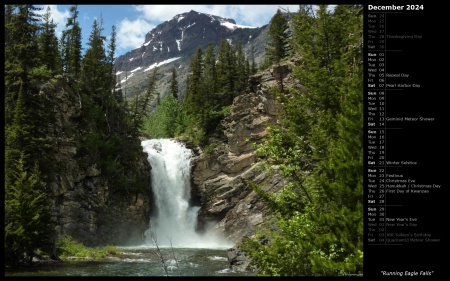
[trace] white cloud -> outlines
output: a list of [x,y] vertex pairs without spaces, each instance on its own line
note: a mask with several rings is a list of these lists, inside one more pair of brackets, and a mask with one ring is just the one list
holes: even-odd
[[137,11],[142,12],[143,16],[148,20],[155,23],[155,25],[171,19],[176,15],[184,13],[193,10],[198,12],[220,16],[221,17],[234,19],[238,25],[242,25],[258,27],[268,24],[273,15],[275,14],[278,8],[287,9],[292,12],[297,12],[299,5],[231,5],[233,6],[227,5],[136,5],[135,8]]
[[151,30],[156,27],[145,20],[141,18],[131,21],[126,18],[120,22],[117,27],[117,34],[116,38],[117,50],[122,51],[132,49],[142,45],[145,41],[145,35]]
[[279,7],[281,11],[288,10],[291,12],[297,12],[299,7],[298,5],[250,5],[239,5],[235,6],[231,6],[230,13],[227,17],[232,18],[236,20],[237,24],[249,25],[250,26],[260,27],[268,23],[275,14]]
[[184,13],[196,8],[190,8],[192,7],[196,7],[196,5],[137,5],[133,7],[137,10],[135,11],[141,12],[146,19],[157,24],[159,24],[165,21],[172,19],[175,15]]

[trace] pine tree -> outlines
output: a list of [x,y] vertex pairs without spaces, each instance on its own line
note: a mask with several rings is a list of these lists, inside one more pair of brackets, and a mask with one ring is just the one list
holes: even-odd
[[106,39],[102,34],[103,29],[101,20],[99,23],[95,18],[92,28],[88,43],[89,48],[87,49],[82,62],[82,71],[81,73],[83,93],[88,94],[94,99],[97,99],[98,103],[103,106],[104,103],[103,98],[106,90],[110,90],[111,84],[110,80],[112,73],[111,65],[105,52],[104,43]]
[[77,119],[80,130],[79,141],[80,139],[79,155],[84,164],[96,164],[101,170],[103,175],[108,180],[111,187],[110,197],[117,193],[122,194],[130,194],[134,191],[141,189],[144,182],[136,168],[135,162],[140,152],[140,144],[137,138],[143,123],[143,118],[148,105],[137,103],[130,102],[132,107],[128,107],[128,102],[124,99],[120,90],[115,91],[114,57],[115,47],[115,28],[113,27],[110,41],[108,45],[108,50],[105,49],[106,37],[102,35],[102,19],[94,20],[86,52],[82,60],[79,87],[83,104],[81,116]]
[[80,90],[80,83],[82,51],[82,39],[81,28],[77,20],[78,16],[78,10],[77,5],[73,5],[70,9],[71,16],[67,18],[66,29],[62,32],[62,36],[60,42],[60,51],[62,59],[63,76],[68,84],[73,88],[75,93],[77,93],[80,104],[80,108],[82,108],[82,100]]
[[203,50],[199,47],[190,62],[190,71],[188,75],[186,99],[184,104],[185,104],[186,111],[190,116],[194,116],[200,122],[201,117],[203,114],[202,109],[202,105],[203,101],[201,97],[202,97],[202,87],[203,67],[204,69],[203,60]]
[[215,49],[214,45],[210,43],[207,48],[204,59],[204,70],[202,82],[203,83],[202,92],[202,97],[204,110],[202,120],[203,120],[202,127],[206,134],[207,134],[214,130],[217,124],[218,113],[221,109],[221,104],[220,100],[217,96],[217,83],[216,62]]
[[11,29],[12,27],[11,23],[13,22],[14,14],[14,5],[8,4],[4,6],[4,10],[5,20],[4,25],[5,23],[5,30],[4,28],[5,34],[4,33],[5,46],[11,45],[10,44],[13,42],[12,31]]
[[78,10],[77,5],[73,5],[70,9],[71,16],[67,18],[66,29],[62,32],[61,45],[61,49],[63,65],[63,72],[66,79],[72,85],[76,86],[76,90],[78,90],[77,86],[79,82],[81,70],[82,46],[82,39],[81,28],[78,21]]
[[80,133],[80,137],[82,146],[79,151],[81,155],[87,154],[92,163],[99,163],[106,160],[106,156],[102,158],[102,154],[109,153],[101,150],[106,149],[106,143],[112,132],[110,124],[108,122],[110,113],[108,109],[113,98],[111,85],[112,81],[111,65],[108,61],[104,47],[104,42],[106,39],[102,34],[102,27],[95,18],[93,24],[88,43],[88,48],[81,62],[80,80],[74,87],[80,90],[82,105],[82,111],[80,116],[77,121],[79,126],[84,129]]
[[33,149],[33,138],[32,133],[33,127],[32,123],[28,122],[30,118],[26,106],[24,96],[24,91],[23,87],[20,87],[17,101],[15,105],[13,121],[11,125],[5,127],[5,185],[12,185],[14,180],[11,174],[14,170],[14,166],[21,156],[22,155],[29,157]]
[[172,71],[172,75],[170,85],[170,92],[175,99],[178,100],[178,86],[177,75],[175,67],[173,67]]
[[59,43],[57,38],[55,32],[56,25],[51,18],[50,6],[48,7],[46,13],[42,16],[43,20],[41,27],[41,31],[39,35],[39,51],[41,60],[41,64],[47,66],[47,68],[53,75],[62,73],[62,63],[60,54],[59,49]]
[[39,65],[39,50],[36,38],[39,27],[37,23],[40,19],[36,11],[40,10],[32,5],[27,4],[25,5],[9,5],[5,6],[6,11],[5,24],[5,32],[8,42],[5,46],[5,126],[9,126],[12,122],[15,105],[18,98],[19,88],[22,88],[23,94],[28,96],[32,91],[29,77],[31,70]]
[[106,113],[108,126],[110,127],[110,131],[115,134],[122,136],[126,135],[127,130],[124,125],[126,122],[125,101],[121,90],[117,90],[116,86],[116,82],[117,78],[115,73],[114,64],[116,45],[116,29],[113,24],[110,39],[108,46],[108,53],[106,58],[105,75],[109,73],[109,77],[110,84],[109,88],[112,89],[112,93],[111,97],[107,98],[108,103],[106,109],[105,107]]
[[[54,147],[51,149],[46,149],[45,153],[42,151],[43,159],[47,158],[46,163],[40,160],[40,166],[45,167],[48,172],[55,171],[57,166],[52,158],[57,149],[54,143],[51,139],[56,132],[52,131],[56,128],[56,114],[55,109],[58,108],[58,100],[55,96],[59,86],[61,85],[62,63],[61,56],[59,50],[59,43],[55,33],[56,25],[51,18],[50,8],[48,7],[46,12],[42,17],[43,21],[40,25],[40,30],[37,39],[39,50],[39,65],[31,71],[30,76],[33,81],[34,86],[40,90],[38,97],[34,104],[35,117],[36,136],[41,132],[42,140],[46,139],[42,146],[49,148]],[[48,174],[43,170],[43,175]]]
[[14,161],[11,170],[10,181],[5,187],[5,251],[6,261],[17,265],[21,262],[24,261],[31,265],[35,251],[39,249],[46,253],[50,253],[51,251],[55,225],[52,219],[50,206],[48,202],[49,192],[41,181],[40,173],[37,164],[30,168],[26,168],[26,155],[21,153],[19,159]]
[[158,80],[158,69],[159,68],[155,67],[152,72],[152,73],[148,75],[147,89],[142,103],[142,107],[141,111],[145,114],[148,110],[150,107],[151,103],[155,103],[155,106],[157,106],[161,103],[161,99],[160,94],[156,89]]
[[[288,31],[289,29],[286,18],[280,10],[279,8],[276,13],[272,19],[270,23],[268,34],[268,41],[266,51],[266,60],[265,64],[275,64],[279,66],[282,59],[287,56],[291,48],[288,41]],[[283,73],[279,73],[279,77],[278,84],[281,90],[283,90]],[[283,68],[279,67],[280,72]]]
[[235,95],[236,69],[235,65],[236,61],[233,49],[231,45],[225,40],[222,40],[219,48],[217,61],[216,68],[219,98],[222,102],[222,106],[226,106],[231,105],[233,99]]
[[237,79],[236,84],[236,91],[239,92],[246,88],[245,87],[247,83],[248,77],[248,73],[246,69],[246,59],[242,50],[242,44],[239,40],[236,49],[236,79]]
[[113,89],[113,93],[115,94],[116,86],[115,88],[116,76],[114,66],[115,59],[116,41],[116,28],[113,24],[110,38],[110,42],[108,45],[108,50],[109,48],[107,59],[107,64],[109,65],[108,70],[111,74],[111,88]]
[[204,70],[203,79],[207,96],[206,101],[213,107],[215,107],[214,102],[218,103],[214,96],[217,91],[217,83],[216,62],[215,49],[214,44],[210,43],[207,48],[204,59]]
[[157,108],[160,103],[160,93],[156,90],[158,79],[158,69],[159,68],[155,67],[152,72],[148,74],[147,79],[147,87],[146,92],[135,95],[131,103],[131,111],[133,123],[133,128],[138,131],[142,129],[143,124],[145,117],[151,111],[151,107]]
[[279,64],[282,59],[287,56],[290,49],[288,34],[287,32],[289,28],[286,18],[280,10],[279,8],[276,13],[273,17],[270,23],[268,34],[268,41],[266,51],[266,55],[271,63]]
[[[42,170],[42,176],[47,177],[53,168],[51,159],[52,144],[49,139],[50,129],[49,123],[53,121],[53,113],[50,109],[53,105],[50,91],[39,92],[48,87],[53,87],[53,72],[44,65],[41,65],[42,59],[40,51],[40,44],[39,23],[40,17],[36,12],[42,8],[36,8],[32,5],[15,5],[6,7],[7,19],[6,32],[9,37],[9,44],[5,46],[5,131],[15,132],[20,123],[28,123],[28,136],[17,141],[21,142],[19,150],[30,156],[32,162],[37,161]],[[17,119],[17,108],[28,117]],[[13,141],[8,144],[13,147],[18,145]],[[16,105],[21,95],[21,105]]]

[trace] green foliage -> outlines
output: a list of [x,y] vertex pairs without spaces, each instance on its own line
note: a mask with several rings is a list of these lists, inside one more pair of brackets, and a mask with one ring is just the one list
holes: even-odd
[[55,29],[56,29],[57,24],[55,24],[51,18],[50,8],[48,5],[46,13],[42,17],[44,21],[41,25],[41,31],[38,38],[40,58],[41,58],[41,63],[47,67],[48,69],[52,71],[52,74],[62,74],[62,62],[61,57],[59,51],[59,44]]
[[176,100],[178,101],[178,86],[177,75],[175,65],[172,69],[172,73],[170,85],[170,92],[175,99]]
[[285,15],[278,9],[276,13],[273,17],[270,24],[268,34],[268,41],[266,51],[266,57],[268,60],[268,62],[264,64],[271,63],[278,64],[283,58],[287,56],[291,48],[288,41],[289,37],[288,31],[289,27]]
[[78,13],[77,5],[73,5],[70,9],[71,16],[67,18],[66,29],[62,32],[61,45],[61,50],[63,67],[64,75],[69,83],[76,87],[78,82],[80,78],[81,67],[82,53],[81,55],[82,47],[82,41],[81,28],[78,21]]
[[152,72],[148,75],[147,88],[145,92],[139,93],[134,95],[130,102],[129,108],[133,124],[133,130],[141,131],[144,125],[145,120],[151,107],[157,107],[161,104],[160,98],[160,94],[156,90],[158,79],[158,69],[154,68]]
[[[8,38],[5,47],[5,255],[6,263],[18,264],[24,261],[31,263],[34,252],[39,250],[45,252],[49,251],[53,234],[54,226],[51,217],[48,184],[49,179],[55,168],[54,154],[55,150],[51,138],[53,124],[55,120],[53,111],[55,102],[53,94],[58,83],[54,75],[58,73],[58,53],[52,33],[52,27],[48,21],[48,13],[44,15],[44,24],[39,24],[40,17],[37,13],[38,9],[31,5],[6,5],[5,32]],[[51,52],[56,55],[55,63],[43,64]]]
[[200,47],[192,58],[190,64],[190,72],[187,77],[187,96],[183,106],[187,116],[184,134],[195,143],[201,144],[205,144],[209,136],[221,130],[220,123],[225,117],[229,116],[232,102],[237,93],[245,89],[251,71],[249,61],[244,56],[240,41],[235,48],[225,40],[222,40],[216,57],[213,44],[209,44],[205,54],[203,56],[203,51]]
[[286,276],[334,276],[352,273],[362,273],[363,251],[363,189],[362,185],[363,165],[362,133],[363,129],[362,96],[362,26],[361,7],[352,5],[338,5],[333,14],[323,5],[315,14],[310,6],[302,6],[294,19],[294,45],[302,57],[302,64],[294,68],[294,76],[305,85],[305,89],[290,89],[290,99],[276,88],[270,91],[284,104],[281,124],[268,128],[268,138],[257,148],[258,158],[264,161],[266,169],[276,167],[279,172],[291,181],[277,194],[268,194],[254,184],[248,185],[268,201],[277,216],[277,228],[260,233],[269,239],[271,243],[261,244],[257,237],[245,240],[242,247],[248,252],[261,275]]
[[[338,216],[329,217],[318,214],[311,207],[307,207],[301,212],[295,212],[289,220],[278,219],[279,231],[268,231],[264,234],[259,233],[255,238],[245,240],[242,247],[252,258],[254,264],[258,265],[258,275],[281,276],[337,276],[352,272],[358,272],[362,270],[363,255],[362,250],[362,241],[352,241],[347,228],[352,227],[340,222],[352,222],[347,218],[345,209],[335,211]],[[264,245],[258,242],[261,238],[269,239],[270,243]],[[332,226],[327,225],[329,221],[333,222]],[[336,228],[336,222],[341,225]]]
[[67,235],[60,238],[57,242],[57,253],[60,258],[64,259],[71,258],[95,260],[106,258],[108,256],[115,256],[120,255],[120,250],[116,246],[110,245],[100,248],[93,248],[87,247],[81,243],[77,241],[70,236]]
[[187,138],[189,142],[196,146],[201,146],[206,145],[207,141],[206,133],[205,133],[203,129],[197,127],[196,124],[195,120],[188,116],[187,121],[187,125],[184,134]]
[[36,38],[39,27],[36,23],[41,17],[35,12],[39,9],[30,4],[22,5],[8,5],[5,7],[7,13],[5,19],[5,32],[7,41],[5,43],[5,106],[5,125],[9,126],[12,122],[14,111],[16,100],[17,102],[19,91],[26,95],[32,91],[29,81],[29,70],[37,66],[39,62],[39,48]]
[[185,130],[187,119],[183,108],[178,102],[173,95],[167,95],[163,100],[161,104],[155,109],[155,111],[148,115],[145,121],[143,132],[147,134],[153,138],[172,138],[181,134]]
[[236,47],[236,61],[235,65],[236,75],[236,87],[235,91],[239,92],[245,89],[249,75],[249,69],[248,60],[246,59],[242,50],[242,45],[241,41],[238,41],[238,43]]
[[193,57],[190,62],[190,72],[187,78],[187,89],[186,98],[184,102],[184,107],[188,115],[192,116],[200,122],[202,122],[202,118],[204,118],[204,114],[205,108],[204,104],[207,100],[203,98],[205,93],[203,90],[201,80],[204,72],[203,65],[203,52],[201,48],[198,48],[195,55]]
[[217,111],[213,109],[209,111],[208,116],[206,120],[204,125],[204,129],[206,132],[206,134],[209,134],[221,129],[220,125],[220,121],[224,119],[225,117],[230,116],[231,112],[231,105],[227,106],[224,106],[218,109]]
[[51,240],[55,226],[52,220],[50,205],[47,201],[47,197],[49,193],[45,185],[40,179],[40,174],[39,167],[36,165],[30,168],[26,167],[26,157],[22,152],[20,157],[8,171],[10,174],[9,179],[10,183],[5,186],[5,247],[6,263],[18,264],[25,261],[31,264],[34,252],[39,249],[45,252],[49,253],[52,245]]
[[260,195],[262,199],[275,209],[276,203],[276,195],[272,193],[265,192],[261,187],[252,181],[248,180],[245,181],[248,186],[259,195]]
[[222,40],[218,53],[217,58],[216,68],[217,78],[217,95],[219,99],[218,101],[220,106],[229,105],[231,104],[236,94],[237,74],[238,72],[236,67],[237,63],[236,55],[234,48],[226,40]]
[[211,143],[207,145],[206,145],[204,149],[204,152],[207,154],[213,154],[213,153],[217,147],[217,144],[215,143]]

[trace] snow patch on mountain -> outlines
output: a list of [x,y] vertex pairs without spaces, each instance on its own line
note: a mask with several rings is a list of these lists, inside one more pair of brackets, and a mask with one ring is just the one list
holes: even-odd
[[163,66],[161,65],[167,64],[176,60],[180,59],[182,57],[176,57],[174,58],[168,59],[163,61],[159,63],[155,63],[151,65],[146,69],[143,71],[145,72],[152,69],[156,67]]

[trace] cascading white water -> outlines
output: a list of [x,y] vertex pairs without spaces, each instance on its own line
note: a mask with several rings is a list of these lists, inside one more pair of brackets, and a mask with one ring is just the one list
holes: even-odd
[[170,139],[152,139],[141,142],[143,149],[148,155],[148,160],[151,166],[152,188],[154,196],[155,208],[150,219],[150,226],[146,233],[146,244],[153,245],[152,234],[156,239],[158,246],[164,246],[206,248],[228,247],[230,245],[211,232],[207,232],[201,235],[195,231],[199,206],[193,206],[189,204],[190,198],[190,163],[193,152],[182,144]]

